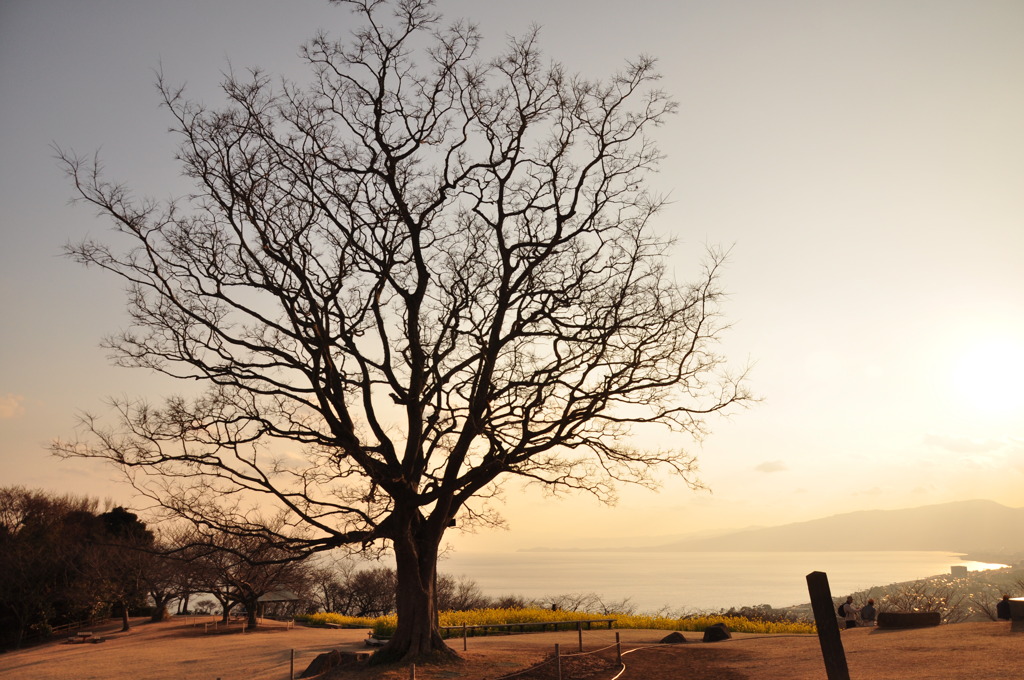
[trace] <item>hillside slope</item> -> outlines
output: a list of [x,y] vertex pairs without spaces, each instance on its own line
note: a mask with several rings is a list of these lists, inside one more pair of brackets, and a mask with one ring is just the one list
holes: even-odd
[[929,551],[936,550],[969,553],[1015,555],[1024,552],[1024,508],[1010,508],[991,501],[975,500],[897,510],[858,511],[804,522],[772,527],[745,530],[714,537],[687,539],[647,549],[659,551],[877,551]]

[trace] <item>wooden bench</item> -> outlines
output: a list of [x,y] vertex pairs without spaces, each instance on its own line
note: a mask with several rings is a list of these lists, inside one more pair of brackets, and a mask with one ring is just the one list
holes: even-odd
[[73,644],[87,643],[85,642],[96,643],[103,642],[105,638],[97,636],[92,632],[86,632],[77,632],[74,636],[69,636],[66,642]]

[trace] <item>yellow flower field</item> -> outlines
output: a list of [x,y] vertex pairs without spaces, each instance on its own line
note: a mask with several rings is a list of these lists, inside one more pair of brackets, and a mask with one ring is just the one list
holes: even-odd
[[[439,623],[441,627],[477,626],[528,623],[546,623],[604,618],[611,618],[615,620],[613,627],[621,629],[648,629],[690,631],[701,631],[712,624],[723,623],[736,632],[763,634],[813,634],[816,630],[812,622],[772,622],[734,616],[712,615],[690,616],[677,618],[645,615],[602,614],[591,612],[577,612],[539,608],[509,609],[496,608],[461,611],[447,611],[439,613]],[[392,615],[375,618],[348,617],[330,613],[324,613],[296,618],[310,625],[328,625],[349,628],[369,628],[378,637],[390,637],[397,624],[397,617]]]

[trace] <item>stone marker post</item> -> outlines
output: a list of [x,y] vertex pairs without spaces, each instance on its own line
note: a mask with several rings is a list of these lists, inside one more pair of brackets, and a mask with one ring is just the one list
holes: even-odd
[[850,677],[835,610],[826,573],[817,571],[808,574],[806,578],[819,639],[828,680],[850,680]]

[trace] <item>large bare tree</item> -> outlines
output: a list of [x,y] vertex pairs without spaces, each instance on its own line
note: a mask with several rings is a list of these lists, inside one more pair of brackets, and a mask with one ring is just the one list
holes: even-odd
[[134,246],[124,250],[90,240],[68,247],[76,260],[112,272],[127,281],[131,328],[105,341],[117,362],[207,384],[198,398],[172,397],[158,407],[141,400],[119,401],[117,426],[86,418],[91,437],[53,445],[57,454],[108,459],[121,466],[141,491],[176,514],[229,534],[265,531],[249,511],[255,502],[278,509],[286,522],[272,539],[298,553],[385,544],[395,551],[399,629],[377,660],[452,654],[438,635],[434,593],[439,545],[450,524],[495,521],[486,502],[502,479],[515,478],[612,499],[616,482],[653,485],[655,467],[694,482],[695,459],[682,445],[705,434],[705,416],[750,399],[740,377],[728,377],[715,347],[721,331],[718,253],[711,253],[695,283],[680,285],[665,266],[669,241],[650,228],[665,200],[648,192],[645,181],[662,157],[649,135],[677,106],[659,87],[654,60],[642,56],[603,81],[574,76],[541,56],[535,30],[515,40],[495,59],[480,56],[478,31],[470,22],[443,23],[430,0],[350,1],[363,26],[342,42],[320,34],[303,49],[314,76],[309,84],[280,83],[259,70],[225,77],[223,108],[206,108],[160,78],[160,91],[182,141],[177,159],[195,184],[194,195],[169,203],[133,199],[125,186],[107,181],[94,162],[60,152],[81,197],[99,208]]

